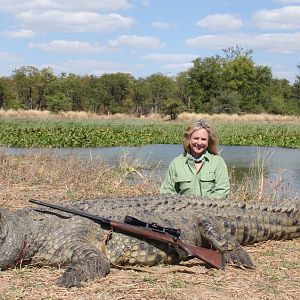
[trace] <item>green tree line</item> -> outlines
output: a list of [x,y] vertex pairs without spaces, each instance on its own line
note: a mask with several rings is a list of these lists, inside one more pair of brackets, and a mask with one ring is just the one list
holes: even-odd
[[252,57],[252,50],[246,50],[237,46],[223,49],[223,56],[218,55],[202,58],[196,58],[192,63],[191,68],[174,76],[168,76],[161,73],[156,73],[143,78],[137,78],[127,73],[107,73],[100,76],[90,75],[79,75],[62,73],[56,76],[50,68],[39,69],[32,66],[23,66],[14,70],[11,76],[0,77],[0,109],[35,109],[42,110],[46,109],[54,112],[65,111],[89,111],[103,114],[126,113],[139,115],[153,113],[169,115],[174,119],[178,113],[185,112],[208,113],[263,113],[300,115],[300,75],[297,76],[295,82],[291,84],[288,80],[274,78],[270,67],[256,64]]

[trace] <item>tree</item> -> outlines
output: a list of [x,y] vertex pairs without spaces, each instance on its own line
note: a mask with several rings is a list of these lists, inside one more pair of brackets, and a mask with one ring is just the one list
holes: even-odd
[[106,97],[105,91],[101,78],[93,75],[90,75],[88,79],[87,85],[88,85],[87,89],[88,105],[88,110],[97,113],[101,113],[103,108],[102,105],[103,101]]
[[30,66],[23,66],[23,67],[16,69],[13,74],[13,78],[16,83],[17,89],[17,97],[23,105],[23,108],[33,109],[36,108],[40,110],[45,109],[44,95],[47,90],[48,86],[50,85],[51,81],[55,79],[53,72],[50,68],[44,68],[39,71],[36,67]]
[[175,87],[174,80],[171,78],[167,76],[160,73],[157,73],[146,77],[146,81],[148,82],[151,94],[152,106],[152,112],[154,113],[158,113],[162,110],[163,102],[165,101],[172,96],[175,91]]
[[151,110],[151,97],[150,84],[146,79],[142,78],[138,78],[133,81],[133,87],[132,100],[134,104],[135,108],[135,114],[138,116],[143,115],[141,114],[147,115]]
[[53,73],[52,69],[48,68],[44,68],[39,71],[35,73],[34,83],[33,85],[36,90],[37,94],[37,107],[39,110],[43,110],[45,108],[46,104],[44,98],[45,95],[52,81],[54,81],[56,78]]
[[34,94],[33,96],[34,90],[34,85],[35,79],[34,77],[37,72],[38,74],[38,69],[32,66],[23,66],[13,71],[13,79],[15,80],[17,89],[17,98],[20,102],[23,107],[21,108],[33,109],[35,105],[34,100]]
[[256,82],[257,76],[257,71],[251,58],[244,56],[239,56],[234,59],[229,60],[224,63],[223,76],[225,83],[226,89],[233,91],[241,96],[240,109],[244,112],[252,112],[262,110],[262,107],[259,106],[257,102],[258,100],[253,93],[253,88]]
[[2,78],[0,78],[0,109],[4,109],[5,107],[5,97],[6,91],[5,93],[6,87],[5,80]]
[[104,97],[102,103],[104,107],[105,114],[123,112],[128,112],[132,108],[133,104],[130,97],[132,95],[134,78],[130,74],[124,73],[114,73],[112,74],[105,74],[101,76],[101,82],[104,90],[103,95]]
[[193,111],[193,109],[191,101],[191,95],[192,93],[188,84],[189,76],[187,71],[183,72],[181,72],[175,77],[176,85],[176,97],[182,101],[187,111]]
[[79,111],[84,110],[85,106],[85,102],[86,98],[85,99],[86,91],[86,86],[84,83],[86,80],[86,78],[72,73],[67,74],[65,73],[61,73],[58,82],[58,88],[59,92],[63,94],[67,97],[68,97],[72,104],[71,109],[73,111]]
[[[291,95],[290,100],[288,105],[289,109],[289,111],[293,114],[300,114],[300,75],[297,75],[296,79],[292,87],[291,91]],[[300,65],[297,65],[298,69],[300,70]]]
[[198,58],[193,61],[193,67],[189,69],[188,73],[187,88],[189,92],[189,96],[193,107],[196,112],[200,112],[204,110],[208,103],[219,95],[223,87],[222,71],[223,65],[223,60],[218,56],[201,59],[202,58]]
[[[300,74],[296,76],[296,79],[294,85],[293,83],[292,92],[292,96],[295,98],[300,99]],[[297,66],[300,71],[300,65]]]
[[47,103],[49,111],[55,112],[57,113],[60,111],[70,111],[72,107],[72,104],[69,98],[64,94],[60,92],[58,92],[56,93],[51,95],[47,95],[45,96],[45,100]]
[[288,80],[284,79],[272,79],[272,84],[268,90],[269,97],[267,101],[265,101],[265,106],[267,113],[281,114],[288,113],[290,109],[289,107],[291,102],[292,87],[291,86]]
[[231,114],[236,113],[240,113],[241,94],[240,96],[240,94],[234,91],[230,90],[224,90],[220,92],[220,94],[215,98],[211,99],[211,100],[207,106],[207,109],[209,113],[215,114],[224,113]]
[[21,103],[17,101],[16,92],[16,86],[15,82],[12,77],[0,77],[0,108],[5,109],[18,109],[22,108],[22,104]]
[[175,120],[177,118],[178,114],[185,110],[185,107],[183,103],[180,99],[176,98],[169,98],[165,100],[163,104],[163,112],[165,115],[169,115],[171,120]]
[[251,58],[251,53],[252,55],[253,51],[252,49],[246,49],[237,45],[234,47],[230,47],[223,49],[222,50],[225,55],[227,61],[228,60],[234,60],[240,57],[246,57]]

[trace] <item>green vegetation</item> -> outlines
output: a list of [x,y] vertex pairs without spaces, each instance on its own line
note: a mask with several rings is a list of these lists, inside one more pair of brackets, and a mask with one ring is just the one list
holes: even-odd
[[224,56],[199,57],[194,60],[191,68],[174,76],[169,76],[159,73],[153,74],[143,78],[137,78],[127,73],[120,73],[104,74],[100,76],[68,74],[64,73],[56,76],[50,68],[38,69],[32,66],[24,66],[14,70],[11,76],[5,77],[0,77],[0,109],[25,109],[48,110],[53,112],[70,111],[84,111],[107,115],[116,113],[133,114],[137,116],[153,113],[168,115],[174,120],[179,113],[187,112],[218,114],[260,113],[300,115],[300,75],[297,76],[295,82],[291,84],[287,79],[275,79],[270,67],[259,65],[251,58],[252,51],[237,47],[224,49]]
[[[140,121],[136,122],[96,121],[44,121],[22,120],[8,120],[0,120],[0,145],[14,147],[98,147],[121,146],[135,146],[149,144],[182,144],[182,136],[186,123],[184,122],[160,122]],[[294,148],[300,148],[300,124],[272,124],[246,123],[231,123],[215,122],[216,131],[219,137],[219,143],[226,145],[245,145],[268,146],[274,146]]]

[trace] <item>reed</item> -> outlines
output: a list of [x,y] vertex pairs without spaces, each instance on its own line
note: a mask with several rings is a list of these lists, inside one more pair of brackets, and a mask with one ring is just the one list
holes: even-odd
[[[142,116],[139,118],[133,115],[123,114],[119,113],[111,115],[102,115],[90,112],[81,111],[77,112],[71,111],[55,113],[45,110],[41,111],[35,110],[6,110],[0,109],[0,118],[26,119],[41,120],[118,120],[125,121],[132,120],[139,121],[137,120],[152,121],[164,121],[170,118],[167,116],[162,116],[159,114],[150,114],[146,116]],[[263,114],[216,114],[194,113],[189,113],[185,112],[178,115],[178,121],[191,122],[201,119],[205,119],[214,122],[235,122],[239,123],[258,122],[263,123],[267,122],[290,123],[299,123],[300,117],[292,115],[278,115],[262,113]]]
[[230,198],[234,200],[247,201],[262,201],[267,202],[271,201],[284,200],[300,199],[300,195],[297,194],[289,182],[283,179],[283,177],[285,170],[279,170],[274,178],[270,179],[267,172],[267,166],[273,154],[272,150],[261,151],[257,149],[256,158],[251,163],[249,169],[245,171],[242,177],[238,174],[236,172],[235,168],[229,168],[229,174],[231,185],[231,189]]

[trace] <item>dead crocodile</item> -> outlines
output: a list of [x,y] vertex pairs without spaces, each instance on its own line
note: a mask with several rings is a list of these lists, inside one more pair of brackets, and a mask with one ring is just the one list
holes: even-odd
[[[161,243],[137,238],[105,229],[98,224],[88,219],[51,209],[36,206],[17,210],[0,209],[0,271],[11,267],[29,264],[43,266],[66,266],[65,271],[58,281],[59,285],[67,287],[76,286],[81,286],[84,281],[109,274],[110,264],[123,265],[140,265],[175,264],[186,259],[185,253]],[[243,267],[250,268],[255,267],[249,256],[242,246],[268,240],[291,239],[300,237],[300,204],[296,202],[273,204],[268,204],[245,202],[240,203],[228,200],[219,200],[203,199],[192,196],[175,196],[171,195],[157,196],[147,196],[110,198],[94,200],[80,200],[64,203],[64,206],[103,216],[114,220],[123,221],[125,215],[132,215],[146,222],[155,222],[164,226],[182,229],[181,239],[194,245],[213,247],[223,253],[227,262]]]

